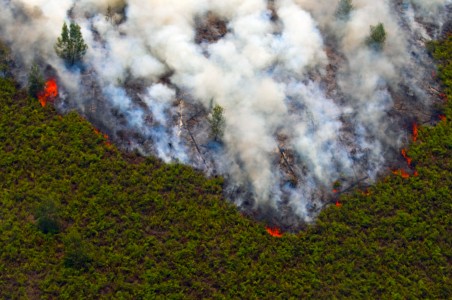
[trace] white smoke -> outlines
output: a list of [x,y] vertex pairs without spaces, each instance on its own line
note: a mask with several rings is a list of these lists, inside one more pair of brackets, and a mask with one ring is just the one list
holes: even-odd
[[[395,105],[394,94],[400,95],[401,86],[409,86],[419,98],[426,95],[417,84],[425,73],[409,53],[419,39],[431,39],[431,35],[418,20],[438,13],[437,21],[446,20],[448,15],[439,14],[451,2],[447,0],[423,1],[404,1],[401,10],[397,1],[353,0],[354,8],[348,21],[338,20],[335,13],[338,1],[288,0],[265,1],[261,0],[234,1],[204,0],[95,1],[91,0],[1,0],[0,37],[11,45],[19,60],[28,66],[35,60],[52,67],[67,96],[65,102],[89,115],[89,103],[95,103],[102,109],[91,116],[92,120],[104,124],[105,129],[121,138],[121,131],[133,133],[139,138],[127,137],[130,144],[146,154],[154,154],[166,161],[180,161],[227,177],[231,200],[240,205],[251,203],[254,209],[270,207],[284,215],[283,208],[290,210],[300,219],[309,222],[330,197],[333,184],[338,180],[350,185],[362,178],[375,179],[403,142],[406,134],[397,119],[388,115]],[[84,38],[89,47],[81,69],[68,69],[54,51],[53,46],[64,22],[76,21],[81,27]],[[199,21],[210,14],[227,23],[227,30],[218,41],[195,43]],[[209,133],[208,113],[214,103],[224,107],[225,132],[221,143],[214,143]],[[371,27],[383,22],[387,33],[385,47],[379,53],[364,44]],[[412,71],[412,79],[405,80],[403,75]]]

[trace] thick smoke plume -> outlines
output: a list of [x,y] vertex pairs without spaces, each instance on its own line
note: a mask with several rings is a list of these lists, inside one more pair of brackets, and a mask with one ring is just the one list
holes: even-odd
[[[409,139],[409,128],[415,122],[429,122],[436,96],[430,92],[434,86],[432,61],[425,51],[425,42],[442,34],[442,27],[450,16],[450,0],[395,0],[389,1],[353,0],[353,9],[348,18],[338,18],[336,11],[339,1],[293,0],[183,0],[77,0],[1,0],[0,38],[11,46],[18,62],[28,68],[37,61],[49,76],[57,78],[61,97],[56,104],[62,111],[76,109],[109,135],[122,147],[149,155],[156,155],[167,162],[182,162],[203,170],[209,175],[225,175],[227,197],[245,210],[280,225],[291,227],[311,221],[323,206],[333,201],[338,193],[358,184],[368,184],[403,160],[399,150]],[[89,48],[82,64],[69,69],[56,54],[53,48],[64,21],[78,23]],[[225,127],[221,141],[214,140],[210,134],[209,118],[213,105],[224,107]],[[388,35],[382,51],[378,51],[366,45],[370,27],[382,22]],[[17,73],[26,83],[26,72]]]

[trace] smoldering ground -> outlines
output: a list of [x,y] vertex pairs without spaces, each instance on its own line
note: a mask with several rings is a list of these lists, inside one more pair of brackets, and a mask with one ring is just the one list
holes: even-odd
[[[182,162],[203,170],[209,175],[223,175],[226,179],[225,193],[227,197],[245,211],[270,222],[292,228],[313,220],[322,207],[335,200],[337,193],[357,184],[370,184],[380,175],[401,163],[400,148],[409,142],[411,124],[431,122],[431,108],[438,100],[431,88],[435,88],[432,62],[425,49],[425,42],[440,35],[444,24],[450,16],[450,1],[383,1],[355,0],[348,18],[339,18],[336,12],[339,1],[283,0],[266,1],[262,0],[232,1],[202,0],[101,1],[83,0],[2,0],[0,15],[0,38],[9,44],[22,67],[16,71],[19,79],[26,83],[26,70],[34,62],[38,62],[43,70],[56,77],[60,86],[60,98],[56,105],[62,111],[76,109],[109,135],[121,147],[148,155],[156,155],[167,162]],[[70,68],[55,54],[54,45],[64,21],[78,23],[89,47],[82,65]],[[225,122],[224,134],[220,140],[212,139],[209,120],[213,105],[223,106]],[[365,44],[371,27],[383,23],[388,36],[383,48],[377,51]]]

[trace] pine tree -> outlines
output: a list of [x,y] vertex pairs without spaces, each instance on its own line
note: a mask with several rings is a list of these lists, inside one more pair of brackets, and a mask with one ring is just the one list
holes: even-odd
[[376,26],[370,26],[370,34],[368,38],[366,40],[366,44],[370,47],[378,51],[382,50],[386,39],[386,32],[382,23],[380,23]]
[[43,76],[37,64],[34,64],[31,68],[29,75],[28,82],[28,89],[29,95],[36,98],[40,92],[44,89],[45,83]]
[[224,109],[219,105],[217,103],[213,108],[211,117],[209,120],[209,122],[211,126],[211,135],[214,139],[216,141],[220,140],[223,136],[224,132],[225,120],[223,114]]
[[352,0],[340,0],[339,4],[336,11],[336,17],[341,20],[345,21],[349,19],[352,8],[353,10]]
[[69,30],[66,23],[63,24],[61,36],[57,40],[55,46],[55,50],[58,56],[65,60],[66,63],[71,66],[75,64],[80,62],[85,54],[88,47],[85,43],[78,24],[72,22],[69,27]]

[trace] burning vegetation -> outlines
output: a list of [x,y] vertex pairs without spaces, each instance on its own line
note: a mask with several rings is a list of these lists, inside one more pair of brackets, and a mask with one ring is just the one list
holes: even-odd
[[[221,190],[236,185],[237,179],[231,175],[226,186],[221,176],[204,177],[201,173],[179,163],[165,164],[154,158],[122,153],[105,145],[105,131],[134,150],[144,148],[143,153],[159,153],[166,146],[177,152],[177,145],[169,146],[161,136],[165,126],[176,125],[174,134],[191,145],[185,151],[189,157],[201,156],[202,167],[215,166],[211,171],[221,173],[221,161],[212,160],[236,145],[227,144],[231,121],[240,110],[225,109],[224,141],[215,141],[209,134],[211,113],[218,99],[205,106],[198,103],[193,93],[178,90],[173,93],[163,87],[176,86],[177,75],[153,88],[147,94],[145,81],[125,81],[126,91],[139,110],[126,110],[119,101],[111,117],[112,104],[102,94],[103,83],[98,72],[83,70],[55,71],[55,76],[46,68],[46,78],[56,78],[61,99],[54,104],[61,111],[77,108],[92,120],[99,120],[95,128],[75,112],[57,116],[53,109],[37,109],[39,101],[31,101],[9,76],[19,70],[0,70],[0,213],[2,220],[1,259],[2,263],[0,299],[53,298],[58,295],[64,298],[212,298],[245,299],[252,295],[264,295],[269,298],[333,299],[346,295],[352,298],[448,299],[452,293],[451,245],[450,234],[452,171],[451,124],[452,104],[433,94],[445,106],[436,106],[432,115],[426,110],[421,113],[407,105],[417,103],[408,89],[400,88],[409,99],[398,99],[393,91],[395,109],[388,112],[388,116],[400,122],[390,123],[400,127],[399,145],[389,154],[380,149],[386,160],[375,168],[385,168],[384,175],[390,174],[389,167],[396,169],[397,176],[386,176],[375,185],[367,186],[371,179],[359,176],[371,152],[364,149],[375,145],[367,140],[356,142],[352,134],[362,116],[354,110],[342,113],[338,119],[347,129],[330,128],[335,135],[342,137],[357,170],[355,175],[328,173],[318,177],[328,179],[313,186],[325,193],[309,197],[322,197],[331,207],[318,215],[314,224],[297,233],[286,233],[289,226],[279,226],[277,215],[285,215],[284,224],[296,224],[300,219],[287,220],[289,216],[300,216],[304,211],[288,212],[290,192],[309,184],[309,174],[322,171],[317,161],[310,159],[309,147],[302,147],[303,142],[314,145],[315,139],[309,136],[321,122],[308,114],[298,113],[312,108],[312,103],[291,100],[292,116],[303,116],[303,121],[311,124],[304,140],[295,141],[294,128],[275,133],[276,146],[269,147],[274,169],[295,177],[273,192],[281,202],[251,203],[247,212],[259,212],[256,217],[272,226],[264,229],[261,222],[243,216],[221,197]],[[442,78],[449,97],[452,91],[452,35],[444,43],[433,43],[432,55],[441,61],[437,78]],[[77,106],[70,106],[71,84],[80,72],[82,84],[74,84],[84,96]],[[253,197],[256,185],[238,186],[235,194]],[[140,119],[129,114],[145,111],[146,126],[136,127],[128,121]],[[150,127],[157,127],[153,142],[142,132]],[[2,23],[9,5],[18,1],[8,1],[0,12]],[[260,152],[246,152],[241,156],[234,152],[241,161]],[[178,98],[168,108],[159,100]],[[270,123],[276,107],[271,107],[271,113],[263,115]],[[235,176],[244,176],[249,170],[240,167]],[[432,5],[432,1],[415,1],[419,6]],[[336,101],[335,88],[326,93]],[[167,114],[176,116],[170,121],[161,116]],[[318,93],[314,99],[320,102],[324,99]],[[328,55],[330,60],[341,59],[336,55]],[[372,110],[362,118],[373,118]],[[209,143],[205,143],[200,132],[204,132]],[[434,121],[436,126],[423,126]],[[322,76],[313,72],[308,76]]]
[[[300,3],[289,1],[256,1],[250,4],[215,1],[171,4],[162,2],[139,5],[133,1],[87,1],[83,4],[69,1],[61,7],[62,16],[42,11],[42,17],[30,18],[38,29],[44,21],[59,27],[66,22],[60,37],[42,31],[42,48],[49,50],[47,44],[56,46],[56,53],[61,59],[39,52],[37,61],[45,61],[64,91],[65,98],[58,107],[63,111],[77,109],[97,127],[110,134],[107,144],[113,141],[126,150],[157,156],[166,162],[181,162],[202,170],[208,175],[220,175],[225,177],[225,195],[250,215],[262,215],[285,231],[313,221],[324,206],[336,203],[337,197],[355,188],[364,188],[405,161],[412,167],[412,160],[403,149],[411,142],[406,124],[432,122],[433,108],[438,102],[438,85],[431,75],[435,71],[430,56],[419,44],[441,33],[441,22],[450,16],[441,0],[432,6],[409,2],[339,1],[336,5]],[[12,16],[19,11],[25,15],[32,10],[24,0],[6,5],[6,9]],[[38,97],[43,106],[57,96],[59,89],[46,83],[45,93]],[[8,19],[4,28],[20,27],[20,19]],[[10,40],[16,51],[26,51],[19,40]],[[411,141],[417,142],[417,125],[413,124]],[[69,57],[64,55],[71,45],[78,45]],[[439,13],[434,21],[429,16],[430,9]],[[405,178],[408,172],[400,170],[396,172]]]
[[283,235],[283,234],[279,228],[275,227],[266,227],[266,231],[273,237],[281,238]]
[[38,94],[38,99],[42,107],[46,107],[47,102],[52,101],[54,101],[58,95],[58,87],[55,79],[49,79],[49,80],[45,82],[44,88],[45,89]]

